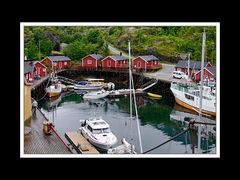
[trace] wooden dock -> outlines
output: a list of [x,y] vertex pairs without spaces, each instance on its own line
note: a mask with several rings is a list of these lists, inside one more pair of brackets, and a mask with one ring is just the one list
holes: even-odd
[[84,154],[100,154],[95,147],[91,144],[78,132],[66,132],[65,135],[66,138],[73,147],[77,152],[77,153]]
[[35,114],[33,114],[31,121],[30,126],[27,128],[29,132],[24,135],[24,154],[71,154],[71,153],[56,135],[55,133],[51,133],[50,135],[47,135],[43,133],[43,122],[47,120],[45,116],[43,115],[39,109],[37,109]]

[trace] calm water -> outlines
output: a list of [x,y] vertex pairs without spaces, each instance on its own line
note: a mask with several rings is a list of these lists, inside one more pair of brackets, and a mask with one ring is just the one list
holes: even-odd
[[[118,139],[117,145],[121,144],[121,139],[124,138],[129,142],[133,143],[137,152],[140,152],[136,120],[130,121],[129,107],[129,99],[128,97],[116,99],[109,99],[107,98],[98,100],[90,101],[83,100],[82,97],[75,92],[69,92],[60,96],[59,98],[50,100],[46,99],[38,103],[42,111],[48,118],[48,119],[54,123],[56,128],[65,140],[64,133],[70,131],[77,131],[80,126],[79,121],[80,119],[84,119],[95,115],[100,116],[106,121],[108,122],[113,132]],[[175,105],[174,107],[169,106],[167,102],[163,99],[158,100],[152,99],[147,96],[142,97],[137,97],[137,102],[141,134],[142,139],[143,151],[146,151],[160,144],[181,132],[187,127],[187,122],[192,118],[198,118],[198,116],[190,113],[184,109]],[[148,153],[149,154],[179,154],[192,153],[191,146],[191,134],[188,132],[174,140]],[[206,131],[202,131],[201,144],[202,153],[216,153],[216,148],[215,127],[205,126],[201,127]],[[195,153],[198,153],[198,141],[197,132],[196,130],[195,139]],[[207,118],[204,120],[215,123],[215,121]]]

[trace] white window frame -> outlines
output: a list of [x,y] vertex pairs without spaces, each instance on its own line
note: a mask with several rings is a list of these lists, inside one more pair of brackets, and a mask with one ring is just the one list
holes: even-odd
[[87,64],[93,64],[92,61],[93,60],[87,60]]

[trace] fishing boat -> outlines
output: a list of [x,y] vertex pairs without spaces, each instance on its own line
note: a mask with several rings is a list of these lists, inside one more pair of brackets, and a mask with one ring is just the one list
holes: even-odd
[[162,97],[162,96],[157,94],[151,93],[147,93],[150,97],[157,98],[158,98],[158,99]]
[[109,124],[100,117],[94,117],[84,120],[80,120],[81,127],[79,129],[81,133],[90,143],[99,148],[103,150],[107,150],[117,143],[117,139],[116,137],[111,131]]
[[103,89],[102,90],[89,92],[83,95],[83,99],[98,99],[103,98],[109,95],[109,92]]
[[[203,114],[214,116],[216,116],[216,89],[215,84],[205,83],[204,85],[203,79],[203,75],[201,75],[201,84],[198,84],[187,81],[173,81],[171,82],[171,86],[170,88],[175,98],[176,102],[176,103],[187,108]],[[203,41],[203,45],[202,52],[203,56],[202,61],[202,66],[201,71],[203,72],[204,53],[205,41],[205,33],[204,31]]]
[[51,85],[47,88],[46,87],[46,91],[49,97],[59,96],[61,94],[62,90],[62,86],[61,82],[55,82],[55,83]]

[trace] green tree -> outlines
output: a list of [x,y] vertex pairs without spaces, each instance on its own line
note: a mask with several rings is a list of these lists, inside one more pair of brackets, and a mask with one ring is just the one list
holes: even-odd
[[27,59],[36,59],[34,60],[38,59],[38,48],[35,43],[34,41],[29,41],[24,49],[24,55],[27,56]]

